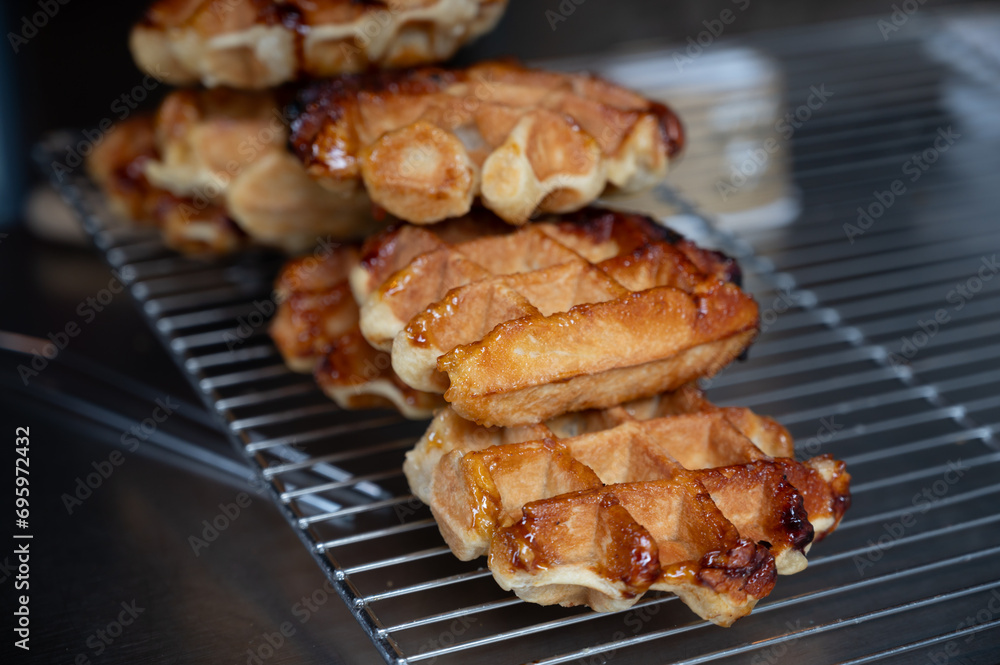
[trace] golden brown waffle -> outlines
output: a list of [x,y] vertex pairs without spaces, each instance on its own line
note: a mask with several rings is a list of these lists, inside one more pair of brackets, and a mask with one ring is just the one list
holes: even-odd
[[372,219],[370,201],[362,191],[353,196],[338,195],[316,184],[286,148],[288,129],[283,123],[278,99],[269,93],[241,93],[219,89],[175,91],[166,97],[154,119],[135,117],[117,125],[97,147],[90,159],[90,170],[107,193],[135,219],[152,221],[163,228],[171,245],[183,251],[204,250],[223,253],[252,243],[275,247],[294,253],[311,248],[320,239],[354,238],[385,227]]
[[605,407],[675,388],[698,377],[713,374],[742,353],[757,332],[757,305],[729,279],[736,273],[734,264],[717,253],[705,251],[642,216],[590,209],[575,215],[510,231],[467,220],[430,227],[399,226],[368,241],[350,281],[361,307],[361,331],[374,347],[391,351],[393,367],[402,380],[419,390],[442,393],[460,415],[483,424],[511,426],[542,421],[568,411]]
[[363,193],[347,196],[331,192],[312,181],[286,147],[288,132],[280,112],[282,106],[276,96],[268,93],[242,93],[221,90],[177,91],[167,96],[156,115],[157,158],[146,163],[145,175],[153,185],[178,195],[223,206],[247,234],[257,243],[281,248],[293,253],[311,248],[319,238],[341,239],[358,237],[381,228],[371,217],[369,201]]
[[328,249],[323,255],[303,257],[287,262],[275,283],[275,293],[280,304],[269,329],[270,334],[289,368],[296,372],[313,373],[326,394],[345,409],[394,407],[409,418],[427,418],[444,403],[440,397],[415,390],[400,381],[392,370],[388,355],[371,347],[362,337],[358,328],[358,308],[350,292],[347,276],[358,260],[358,249],[350,244]]
[[154,123],[151,116],[137,115],[117,124],[94,148],[87,161],[88,172],[101,189],[113,213],[127,223],[146,224],[160,228],[167,245],[179,251],[192,254],[224,254],[246,247],[250,239],[229,216],[223,207],[214,203],[198,205],[193,199],[176,195],[152,185],[145,176],[145,166],[157,158]]
[[342,77],[315,84],[300,93],[302,112],[293,125],[292,145],[313,176],[335,192],[352,192],[364,186],[373,201],[400,219],[420,225],[466,214],[476,199],[510,224],[523,224],[537,212],[562,213],[581,209],[607,190],[636,191],[657,183],[684,142],[680,122],[668,108],[596,77],[528,70],[512,63],[487,62],[460,71],[429,68],[359,77]]
[[243,89],[263,89],[302,77],[320,77],[367,70],[371,67],[399,67],[442,61],[452,56],[458,47],[492,29],[506,8],[506,0],[394,0],[390,2],[341,0],[157,0],[131,32],[130,45],[136,64],[149,74],[174,85],[226,86]]
[[744,409],[721,409],[708,403],[696,388],[690,385],[678,391],[621,407],[562,416],[545,424],[519,428],[485,428],[463,420],[449,408],[439,413],[418,445],[408,453],[404,469],[413,493],[430,505],[442,533],[455,555],[466,560],[489,553],[489,565],[500,585],[535,603],[586,604],[601,611],[628,608],[646,589],[674,591],[700,615],[724,626],[749,612],[756,601],[771,590],[774,570],[785,575],[804,569],[809,543],[834,531],[849,502],[849,478],[842,463],[825,456],[802,463],[792,461],[791,437],[775,422]]

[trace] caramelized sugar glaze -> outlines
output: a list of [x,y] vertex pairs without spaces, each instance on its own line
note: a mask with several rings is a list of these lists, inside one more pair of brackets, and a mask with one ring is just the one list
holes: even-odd
[[511,62],[487,62],[464,69],[452,70],[433,67],[335,78],[313,84],[301,93],[298,114],[292,126],[291,146],[314,178],[335,191],[364,185],[375,202],[400,219],[415,223],[432,223],[467,213],[476,198],[510,224],[522,224],[538,212],[564,213],[580,209],[606,190],[637,190],[658,183],[684,143],[680,121],[669,108],[596,77],[531,70]]

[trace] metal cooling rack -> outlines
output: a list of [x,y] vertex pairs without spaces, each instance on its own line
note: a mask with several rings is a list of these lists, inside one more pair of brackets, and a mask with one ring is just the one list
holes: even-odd
[[[1000,119],[1000,58],[988,31],[998,20],[992,14],[935,15],[926,12],[884,41],[873,20],[773,33],[714,47],[712,66],[753,49],[774,62],[781,77],[779,105],[793,110],[807,101],[811,86],[824,84],[836,94],[797,130],[771,185],[794,194],[796,213],[779,226],[736,232],[719,230],[710,195],[661,190],[686,231],[739,257],[767,328],[747,362],[736,364],[710,383],[710,394],[719,403],[744,405],[775,416],[792,430],[803,456],[829,452],[849,463],[855,502],[835,536],[815,546],[806,572],[780,578],[773,594],[730,630],[700,621],[672,596],[649,596],[628,612],[606,615],[579,608],[536,607],[499,590],[481,561],[460,562],[449,555],[426,508],[409,493],[399,465],[424,426],[384,412],[342,412],[307,378],[287,371],[254,312],[267,297],[278,259],[264,254],[207,263],[171,254],[151,233],[113,226],[92,184],[77,174],[55,183],[79,211],[95,243],[126,283],[155,330],[211,409],[224,421],[239,451],[269,484],[274,500],[388,663],[869,663],[996,663],[1000,650],[1000,453],[994,436],[1000,414],[1000,276],[986,279],[994,252],[1000,253]],[[900,175],[903,165],[950,125],[962,136],[852,244],[843,229]],[[624,84],[667,91],[674,84],[672,51],[562,64],[609,71]],[[713,177],[712,155],[692,151],[682,167],[689,177]],[[60,134],[39,149],[38,161],[46,170],[74,137]],[[670,99],[688,119],[714,112],[703,100],[687,104],[681,96]],[[935,330],[927,323],[941,310],[948,316]],[[971,297],[948,295],[961,286]],[[916,349],[906,357],[904,339]]]

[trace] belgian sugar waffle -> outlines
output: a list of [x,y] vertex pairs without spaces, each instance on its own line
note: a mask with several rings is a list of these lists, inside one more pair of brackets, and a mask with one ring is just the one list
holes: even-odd
[[226,86],[245,89],[264,89],[305,76],[318,77],[366,70],[373,66],[398,67],[446,60],[463,44],[491,30],[506,8],[506,0],[395,0],[391,2],[344,0],[294,0],[282,2],[271,0],[157,0],[131,32],[130,45],[136,64],[147,73],[174,85]]
[[217,89],[174,91],[167,95],[153,117],[137,115],[116,124],[105,141],[98,144],[88,160],[88,169],[111,202],[126,219],[159,225],[169,246],[190,253],[226,253],[244,248],[251,242],[295,253],[311,248],[319,238],[356,238],[385,227],[370,216],[371,204],[363,190],[352,196],[341,196],[321,186],[308,176],[300,161],[286,150],[287,130],[278,111],[280,94],[264,92],[249,93]]
[[343,408],[354,409],[393,406],[409,418],[427,418],[444,403],[439,396],[420,392],[401,382],[392,370],[388,355],[371,347],[361,335],[358,326],[358,308],[350,292],[347,276],[358,260],[358,247],[347,244],[328,249],[323,255],[303,257],[287,262],[275,283],[276,300],[280,303],[269,331],[287,366],[295,372],[313,373],[325,393]]
[[351,273],[352,288],[361,307],[360,330],[374,347],[391,352],[393,368],[404,382],[418,390],[441,393],[460,415],[483,424],[509,426],[540,422],[566,412],[605,407],[676,388],[696,378],[713,374],[741,354],[757,333],[758,311],[755,302],[730,280],[737,273],[733,263],[718,253],[702,250],[643,216],[589,209],[569,218],[533,224],[513,232],[468,219],[427,228],[402,225],[367,242],[360,265]]
[[352,192],[363,185],[373,201],[401,220],[421,225],[467,214],[476,198],[510,224],[525,224],[536,212],[563,213],[581,209],[607,190],[636,191],[659,182],[684,141],[680,120],[666,107],[604,80],[589,76],[531,70],[511,63],[485,62],[460,71],[430,68],[360,77],[342,77],[317,83],[300,93],[301,114],[293,124],[292,145],[312,176],[337,193]]
[[792,460],[792,441],[781,425],[743,409],[721,409],[708,403],[697,389],[688,385],[679,391],[609,409],[562,416],[545,424],[514,428],[486,428],[461,419],[450,408],[439,413],[418,445],[408,453],[404,469],[413,493],[430,506],[445,539],[457,557],[467,560],[489,553],[489,566],[500,586],[533,603],[573,605],[584,604],[600,611],[616,611],[634,604],[646,590],[672,591],[702,617],[724,626],[747,614],[773,588],[775,571],[785,575],[803,570],[810,543],[834,531],[849,503],[849,479],[843,464],[824,455],[801,463]]
[[214,202],[197,205],[192,198],[174,194],[150,183],[145,174],[145,166],[158,158],[155,121],[150,115],[137,114],[114,125],[114,130],[95,146],[86,163],[88,172],[102,191],[112,214],[130,224],[158,227],[166,245],[179,251],[192,254],[224,254],[245,248],[250,239],[232,219],[224,206]]

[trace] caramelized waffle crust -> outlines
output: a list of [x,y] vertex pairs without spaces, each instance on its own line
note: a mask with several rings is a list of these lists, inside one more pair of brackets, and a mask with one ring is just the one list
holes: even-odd
[[325,393],[343,408],[350,409],[393,407],[409,418],[429,418],[444,402],[439,396],[415,390],[399,380],[392,370],[388,354],[373,348],[363,338],[358,327],[358,308],[351,294],[347,278],[350,271],[358,262],[358,247],[346,244],[327,248],[320,253],[291,260],[284,266],[275,283],[276,300],[280,303],[269,331],[287,366],[295,372],[313,373]]
[[562,213],[580,209],[608,189],[631,191],[651,186],[662,178],[670,161],[684,144],[680,122],[668,108],[596,77],[530,70],[511,63],[487,62],[460,71],[431,68],[330,79],[310,86],[300,94],[300,115],[293,124],[292,145],[312,176],[337,193],[365,187],[373,201],[401,220],[423,225],[466,214],[476,199],[510,224],[523,224],[537,212]]
[[515,231],[487,220],[467,218],[426,228],[404,225],[374,237],[363,246],[361,263],[351,274],[352,289],[361,307],[360,331],[375,348],[391,352],[393,368],[404,382],[419,390],[441,393],[460,415],[483,424],[509,426],[540,422],[565,412],[604,407],[678,387],[698,377],[712,374],[741,354],[757,333],[758,313],[756,303],[731,280],[739,274],[734,262],[717,253],[703,250],[642,216],[587,208],[578,214],[533,224]]
[[142,70],[173,85],[227,86],[242,89],[263,89],[303,77],[321,77],[366,70],[372,67],[402,67],[448,60],[461,45],[491,30],[506,8],[506,0],[364,0],[293,0],[281,2],[270,0],[156,0],[131,32],[130,45],[135,61]]
[[153,118],[135,117],[118,124],[96,148],[89,161],[90,171],[112,201],[131,218],[151,222],[163,228],[169,244],[182,251],[224,253],[252,243],[280,248],[293,253],[312,247],[319,238],[350,239],[383,227],[371,218],[369,201],[362,191],[353,196],[338,195],[316,184],[285,147],[288,134],[276,93],[243,93],[221,90],[179,90],[168,95]]
[[100,188],[114,215],[131,223],[149,225],[159,228],[167,245],[181,252],[192,254],[223,254],[239,250],[249,245],[249,238],[227,213],[223,206],[205,201],[197,202],[190,197],[176,195],[149,182],[145,170],[147,165],[158,158],[154,117],[137,115],[121,122],[97,144],[87,161],[88,172]]
[[438,414],[417,446],[407,454],[404,470],[414,494],[430,506],[442,533],[455,555],[466,560],[487,554],[496,582],[524,599],[542,604],[587,605],[598,611],[621,610],[635,603],[647,589],[673,591],[702,617],[724,626],[743,616],[773,588],[775,572],[787,575],[804,569],[809,545],[834,531],[850,502],[849,479],[843,464],[825,455],[802,463],[794,461],[791,438],[779,424],[744,409],[721,409],[710,404],[690,384],[678,391],[605,410],[566,415],[543,424],[517,428],[486,428],[464,420],[448,408]]

